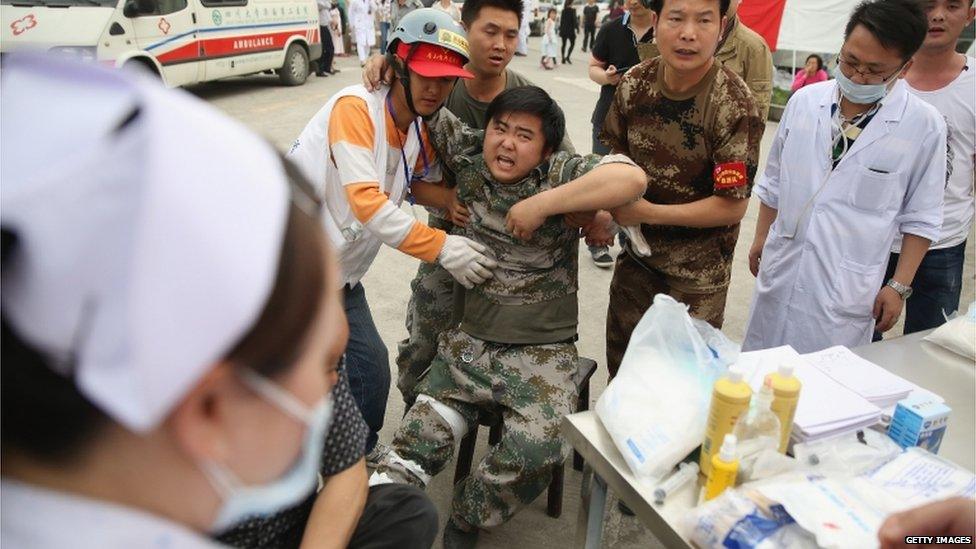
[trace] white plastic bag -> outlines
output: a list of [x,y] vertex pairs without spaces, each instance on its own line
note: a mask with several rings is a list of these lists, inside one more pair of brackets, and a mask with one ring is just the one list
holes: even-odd
[[794,444],[793,452],[799,467],[808,472],[828,476],[857,476],[874,470],[899,456],[903,449],[887,435],[871,429],[856,432],[851,432],[827,439]]
[[976,302],[972,302],[966,315],[959,315],[951,319],[928,335],[924,339],[970,359],[976,359]]
[[637,477],[654,483],[662,478],[703,440],[710,395],[714,380],[737,360],[739,347],[706,322],[690,318],[685,305],[664,294],[658,294],[634,330],[618,373],[597,401],[595,410],[631,469]]

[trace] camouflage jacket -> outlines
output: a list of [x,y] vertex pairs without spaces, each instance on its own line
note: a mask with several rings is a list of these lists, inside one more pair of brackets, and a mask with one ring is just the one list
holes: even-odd
[[468,207],[470,217],[464,235],[488,247],[489,253],[498,263],[494,278],[468,292],[479,293],[499,304],[521,304],[536,303],[564,296],[577,291],[577,251],[579,234],[578,230],[567,226],[562,215],[549,217],[528,241],[517,240],[506,228],[506,217],[510,208],[519,201],[568,182],[584,174],[598,164],[601,158],[597,155],[580,156],[558,151],[523,179],[515,184],[502,185],[494,181],[481,156],[459,157],[458,181],[459,197]]
[[[749,87],[729,69],[716,63],[702,81],[686,92],[678,93],[666,89],[661,73],[661,61],[659,57],[644,62],[630,70],[621,80],[605,121],[602,137],[614,153],[625,153],[647,172],[649,184],[644,198],[656,204],[683,204],[715,196],[741,199],[749,197],[757,167],[763,125]],[[726,287],[730,279],[732,257],[738,234],[739,224],[730,226],[703,228],[672,226],[642,225],[641,230],[651,249],[651,256],[641,259],[646,265],[668,276],[670,284],[685,291],[708,292]]]

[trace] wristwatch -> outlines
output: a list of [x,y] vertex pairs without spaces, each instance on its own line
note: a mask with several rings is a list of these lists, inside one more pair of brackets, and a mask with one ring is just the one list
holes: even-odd
[[907,300],[911,296],[913,291],[912,287],[902,284],[898,282],[892,278],[886,282],[886,286],[890,287],[896,291],[900,296],[903,300]]

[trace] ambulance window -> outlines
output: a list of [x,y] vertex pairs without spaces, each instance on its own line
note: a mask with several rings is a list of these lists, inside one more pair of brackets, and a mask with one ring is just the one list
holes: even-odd
[[157,9],[152,15],[165,15],[179,11],[187,7],[187,0],[156,0],[155,2]]
[[202,4],[207,7],[218,7],[241,6],[247,6],[247,0],[201,0]]

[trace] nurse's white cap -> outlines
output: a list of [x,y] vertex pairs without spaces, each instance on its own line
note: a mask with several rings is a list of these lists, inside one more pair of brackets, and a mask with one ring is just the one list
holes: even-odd
[[167,90],[152,79],[45,58],[5,58],[2,80],[0,130],[0,225],[18,239],[2,271],[2,311],[19,336],[47,356],[53,368],[74,379],[81,392],[112,418],[135,431],[146,431],[158,424],[212,365],[232,349],[258,318],[273,288],[289,203],[289,186],[275,150],[241,126],[184,92]]

